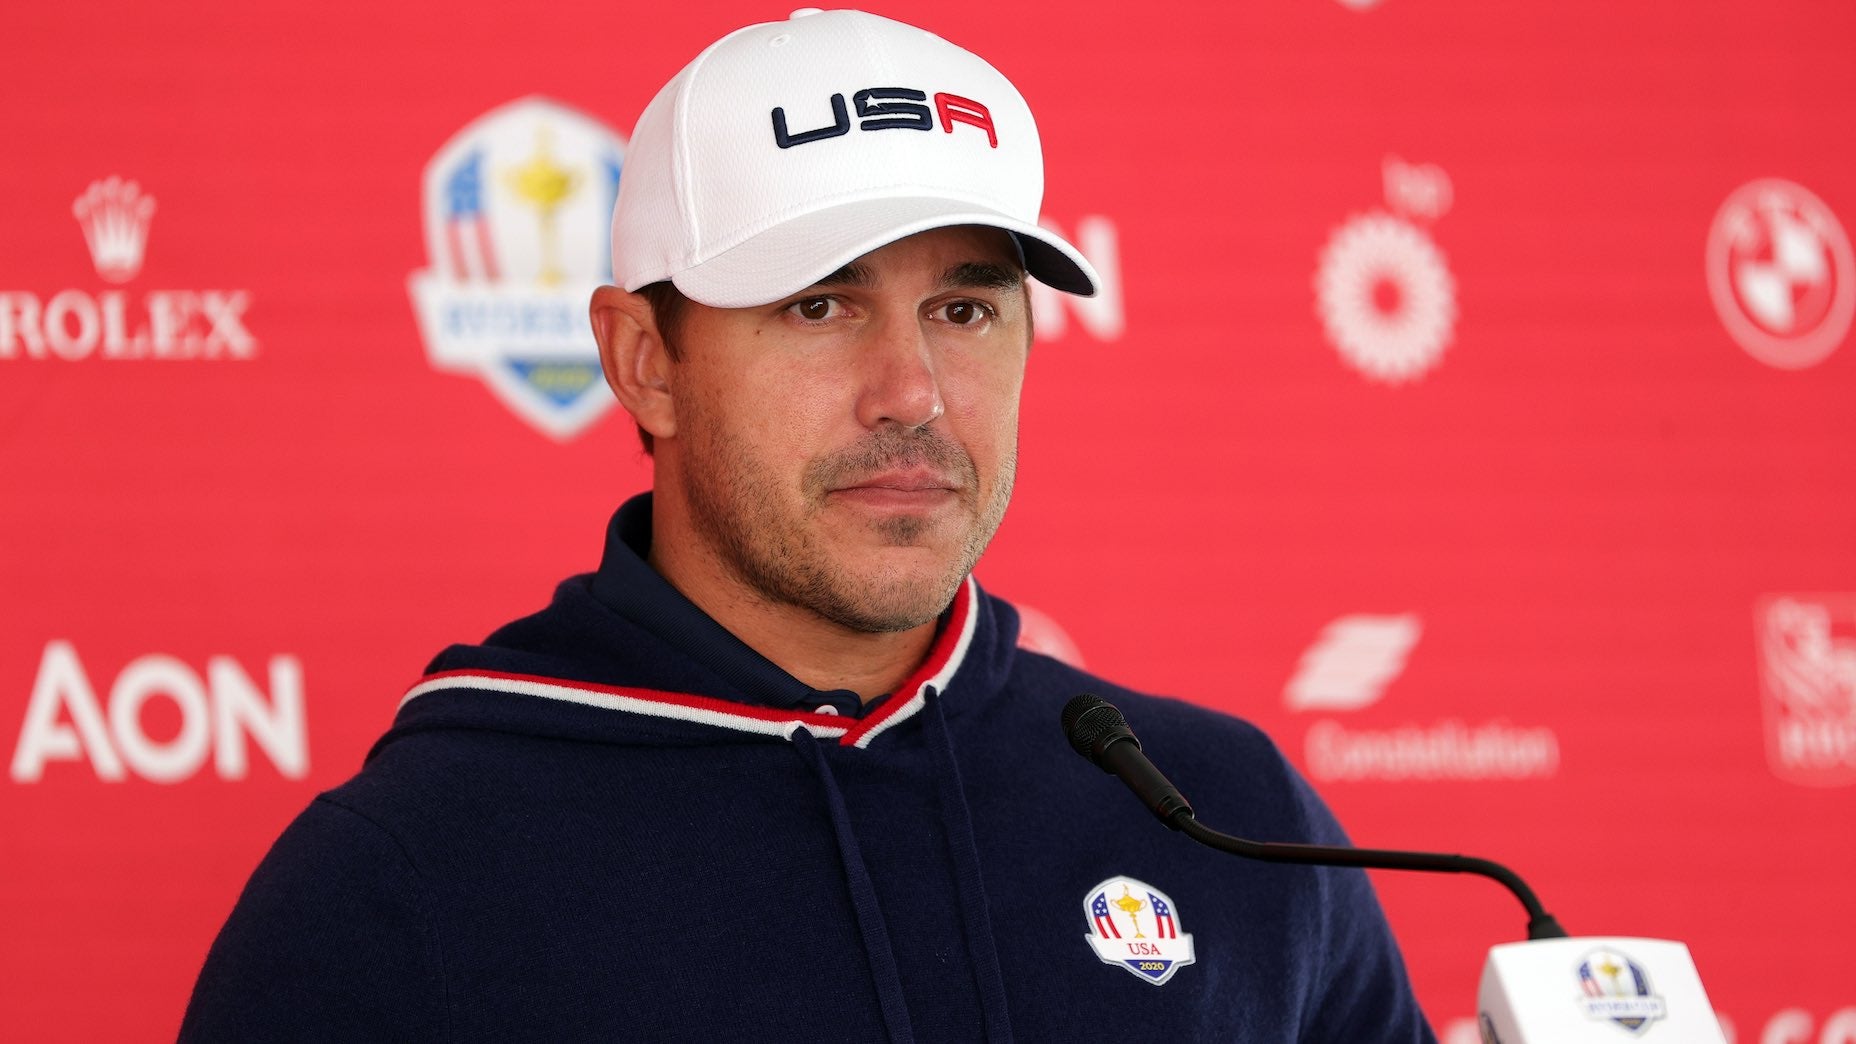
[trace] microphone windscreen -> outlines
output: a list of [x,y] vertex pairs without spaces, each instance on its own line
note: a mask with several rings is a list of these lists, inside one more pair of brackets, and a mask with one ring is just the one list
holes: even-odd
[[1062,712],[1061,720],[1065,734],[1074,749],[1092,762],[1098,763],[1101,752],[1113,741],[1125,738],[1139,745],[1125,719],[1119,710],[1098,696],[1085,693],[1075,697],[1067,703]]

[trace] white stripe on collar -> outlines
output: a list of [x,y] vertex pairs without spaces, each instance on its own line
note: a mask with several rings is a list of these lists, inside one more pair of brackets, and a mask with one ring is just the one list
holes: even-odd
[[457,689],[480,690],[535,697],[717,727],[790,740],[795,729],[801,727],[820,738],[837,739],[843,745],[865,748],[882,732],[922,711],[929,687],[942,692],[957,673],[969,649],[977,626],[978,585],[968,576],[957,593],[948,626],[938,638],[921,666],[899,687],[896,695],[869,717],[860,719],[766,707],[699,695],[580,682],[486,670],[456,670],[429,675],[407,691],[399,707],[427,693]]

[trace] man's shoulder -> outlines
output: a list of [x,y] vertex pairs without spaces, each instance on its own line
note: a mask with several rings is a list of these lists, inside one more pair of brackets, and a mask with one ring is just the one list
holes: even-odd
[[1035,736],[1045,730],[1054,738],[1062,733],[1060,718],[1063,705],[1082,692],[1097,695],[1120,710],[1148,757],[1201,809],[1227,830],[1252,832],[1268,839],[1339,841],[1343,836],[1318,796],[1265,730],[1240,716],[1182,699],[1136,690],[1042,654],[1019,650],[1007,698],[1020,729]]

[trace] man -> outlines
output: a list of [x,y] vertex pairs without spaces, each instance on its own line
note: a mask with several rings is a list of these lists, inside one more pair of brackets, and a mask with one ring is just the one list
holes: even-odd
[[607,378],[655,454],[654,490],[618,510],[598,572],[564,582],[548,609],[437,657],[355,779],[314,801],[259,867],[208,958],[182,1030],[183,1039],[1048,1041],[1085,1040],[1430,1041],[1370,886],[1359,872],[1245,864],[1166,832],[1121,788],[1067,749],[1057,712],[1076,693],[1102,692],[1129,711],[1182,786],[1247,836],[1339,842],[1339,827],[1272,745],[1251,727],[1205,710],[1139,695],[1015,647],[1017,615],[968,576],[1001,519],[1013,484],[1019,397],[1032,332],[1024,274],[1071,292],[1092,293],[1093,273],[1073,247],[1035,225],[1043,184],[1037,129],[1014,87],[979,58],[915,28],[857,12],[797,12],[790,21],[747,27],[711,46],[662,90],[634,131],[614,221],[615,286],[597,291],[590,311]]

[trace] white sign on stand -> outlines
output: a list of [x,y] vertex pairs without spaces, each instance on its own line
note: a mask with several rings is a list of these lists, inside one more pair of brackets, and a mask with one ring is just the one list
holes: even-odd
[[1552,938],[1494,946],[1483,971],[1479,994],[1479,1024],[1485,1044],[1678,1044],[1725,1044],[1725,1039],[1686,946],[1679,942],[1625,937]]

